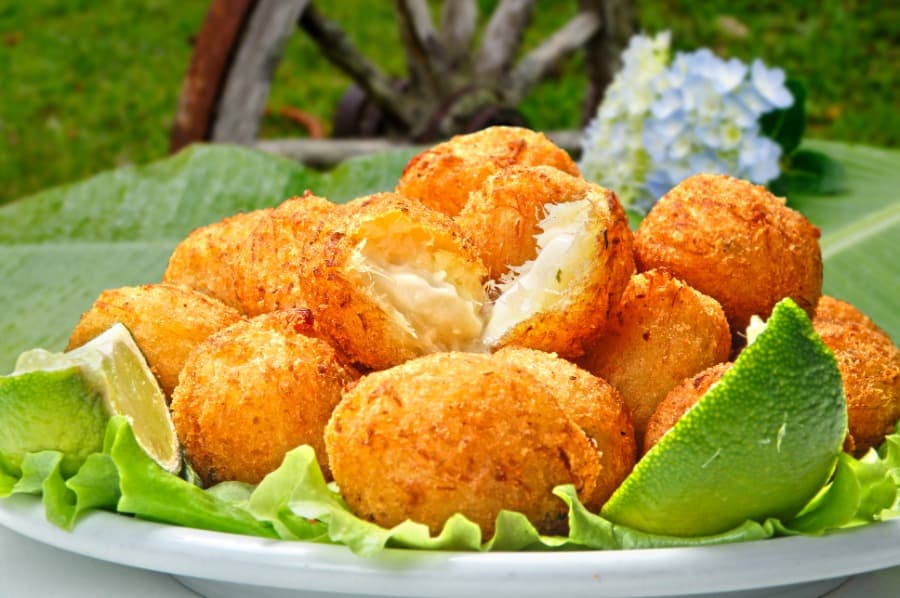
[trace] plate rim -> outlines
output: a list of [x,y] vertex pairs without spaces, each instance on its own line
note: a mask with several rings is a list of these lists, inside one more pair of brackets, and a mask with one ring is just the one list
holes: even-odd
[[544,552],[472,552],[426,551],[389,548],[371,558],[355,555],[345,546],[244,536],[146,521],[106,511],[89,511],[69,532],[46,520],[40,496],[19,494],[0,499],[0,524],[19,534],[59,549],[114,563],[169,574],[226,583],[309,591],[358,593],[361,586],[373,595],[448,596],[490,588],[493,595],[544,596],[550,590],[563,595],[652,596],[707,592],[725,592],[794,585],[844,577],[900,565],[900,517],[819,536],[796,536],[700,547]]

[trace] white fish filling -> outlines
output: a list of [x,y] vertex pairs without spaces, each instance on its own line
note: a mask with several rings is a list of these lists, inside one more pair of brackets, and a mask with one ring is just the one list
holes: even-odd
[[547,310],[563,298],[564,294],[585,270],[585,264],[589,263],[595,250],[595,240],[588,228],[591,206],[590,200],[583,200],[547,205],[545,217],[540,222],[541,232],[536,236],[537,254],[535,259],[510,268],[510,273],[501,280],[498,286],[501,293],[490,309],[482,338],[485,345],[492,346],[499,342],[505,334],[521,322],[540,312]]
[[385,312],[392,316],[398,325],[414,339],[419,349],[425,352],[460,350],[471,350],[473,343],[479,339],[483,326],[481,315],[482,302],[462,296],[459,289],[450,282],[446,271],[441,270],[434,272],[422,269],[406,263],[397,264],[384,261],[373,255],[365,255],[363,242],[354,253],[353,269],[361,273],[370,284],[370,291]]

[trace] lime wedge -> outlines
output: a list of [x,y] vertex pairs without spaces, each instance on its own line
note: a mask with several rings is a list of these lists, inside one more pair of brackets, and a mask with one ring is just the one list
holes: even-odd
[[0,428],[0,454],[5,462],[19,468],[26,453],[48,450],[57,450],[63,453],[61,468],[63,475],[73,475],[88,456],[102,448],[105,427],[108,417],[101,394],[91,385],[87,383],[80,365],[72,365],[49,371],[35,371],[0,377],[0,421],[5,422]]
[[38,348],[19,355],[14,375],[48,373],[63,369],[78,368],[86,384],[103,399],[106,418],[112,415],[122,415],[128,419],[139,444],[151,458],[168,471],[175,473],[181,468],[180,447],[164,394],[128,329],[119,322],[89,342],[67,353],[54,353]]
[[762,330],[757,324],[754,341],[740,354],[732,368],[708,391],[642,459],[600,512],[611,521],[652,533],[686,537],[708,535],[726,531],[748,520],[760,521],[770,517],[791,520],[825,484],[836,464],[847,429],[847,415],[840,374],[833,355],[816,335],[806,314],[789,298],[779,303]]

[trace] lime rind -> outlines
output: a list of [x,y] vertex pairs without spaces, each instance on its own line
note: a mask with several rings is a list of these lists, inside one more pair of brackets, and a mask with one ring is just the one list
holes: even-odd
[[0,421],[6,422],[0,429],[0,454],[8,466],[18,469],[28,453],[52,450],[63,452],[60,468],[63,472],[70,475],[76,471],[90,454],[100,449],[107,418],[100,393],[85,380],[82,367],[74,364],[48,371],[21,372],[0,377]]
[[35,371],[51,371],[74,366],[81,367],[86,382],[103,397],[107,415],[122,415],[130,421],[139,444],[158,464],[169,472],[178,473],[182,463],[178,440],[164,394],[127,327],[118,322],[84,345],[66,353],[56,353],[37,348],[23,353],[17,359],[15,373]]
[[796,515],[825,484],[834,469],[847,431],[847,414],[840,374],[832,353],[816,335],[806,314],[789,298],[777,304],[769,321],[717,384],[647,453],[600,512],[611,521],[652,533],[679,536],[702,536],[725,531],[747,520],[762,521],[771,517],[787,520]]

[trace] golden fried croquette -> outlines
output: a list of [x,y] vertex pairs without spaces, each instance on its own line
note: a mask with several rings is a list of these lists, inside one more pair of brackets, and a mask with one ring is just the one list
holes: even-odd
[[434,352],[469,348],[478,344],[483,326],[481,317],[486,271],[471,244],[448,216],[429,209],[415,201],[393,193],[380,193],[355,200],[344,207],[341,218],[332,218],[318,232],[307,260],[301,266],[301,289],[316,317],[317,326],[352,359],[372,369],[386,368],[416,356]]
[[284,310],[241,321],[210,336],[192,351],[183,369],[171,403],[174,424],[188,460],[206,485],[231,480],[254,484],[280,465],[286,452],[305,443],[313,447],[324,474],[330,478],[323,438],[324,428],[334,408],[340,400],[343,386],[357,378],[359,374],[345,365],[332,347],[315,335],[309,310]]
[[178,244],[170,257],[162,280],[166,283],[185,285],[211,296],[230,306],[241,309],[235,286],[237,274],[235,264],[242,261],[240,254],[246,250],[248,237],[257,223],[269,217],[270,209],[261,209],[245,213],[240,213],[211,224],[194,229],[187,237]]
[[600,468],[599,456],[584,433],[559,406],[553,393],[525,369],[488,355],[452,352],[428,355],[364,377],[346,393],[326,427],[325,440],[332,472],[346,502],[357,515],[387,528],[409,519],[423,523],[435,534],[452,514],[461,513],[480,526],[485,537],[493,534],[496,516],[503,509],[521,512],[543,533],[561,533],[566,527],[567,506],[550,492],[559,484],[573,484],[582,499],[592,495]]
[[648,421],[659,403],[671,389],[683,380],[710,366],[728,359],[731,347],[731,337],[724,312],[715,300],[697,291],[664,270],[651,270],[632,277],[619,303],[611,315],[608,326],[588,349],[579,364],[608,382],[618,390],[631,411],[638,441],[642,440]]
[[435,145],[412,158],[403,171],[396,188],[397,193],[419,200],[427,206],[451,216],[457,215],[466,203],[470,192],[478,188],[487,177],[501,169],[515,165],[549,165],[576,176],[581,174],[570,156],[541,133],[518,127],[496,126],[473,133],[456,136],[445,142]]
[[242,310],[251,316],[282,309],[306,307],[306,302],[301,292],[299,279],[301,264],[306,261],[310,238],[338,206],[307,191],[304,195],[286,200],[271,211],[269,217],[260,220],[248,236],[246,249],[241,254],[235,268],[235,284],[237,299]]
[[684,380],[672,389],[659,404],[649,420],[643,440],[642,454],[648,452],[659,440],[697,401],[704,396],[714,383],[718,382],[731,366],[732,362],[723,362],[706,369],[695,375]]
[[849,437],[844,449],[860,457],[871,448],[879,446],[886,435],[893,432],[900,417],[900,353],[888,335],[851,304],[826,296],[820,300],[813,322],[814,329],[834,354],[842,377],[848,412]]
[[162,283],[104,290],[89,310],[84,313],[70,336],[67,350],[74,349],[95,337],[117,322],[124,324],[130,331],[165,393],[169,398],[177,383],[179,374],[190,351],[212,333],[242,319],[240,312],[216,299],[185,286]]
[[670,269],[674,275],[699,291],[714,298],[722,305],[734,335],[743,334],[753,314],[767,320],[775,303],[789,296],[811,316],[821,293],[822,281],[822,262],[819,244],[820,231],[802,215],[786,206],[784,199],[775,196],[763,187],[724,175],[703,175],[691,176],[665,194],[654,206],[638,228],[635,239],[636,258],[639,271],[661,267]]
[[846,301],[840,300],[828,295],[822,295],[817,304],[813,320],[814,324],[821,323],[832,323],[836,324],[851,323],[855,323],[869,329],[885,334],[883,330],[879,327],[867,316],[854,306]]
[[585,505],[591,512],[599,512],[602,506],[630,472],[636,462],[636,445],[630,412],[613,386],[583,369],[553,354],[535,350],[510,347],[506,347],[493,354],[495,358],[524,368],[552,391],[559,405],[585,433],[600,455],[601,469],[594,492],[583,501]]
[[497,297],[490,306],[484,333],[484,342],[488,347],[521,346],[556,353],[565,358],[577,357],[583,353],[584,344],[605,325],[610,307],[616,304],[634,270],[632,236],[625,214],[613,191],[588,183],[583,199],[545,205],[545,215],[538,225],[540,232],[536,238],[537,253],[535,259],[510,267],[511,272],[496,285]]
[[537,248],[535,236],[541,232],[538,226],[545,213],[545,205],[584,199],[589,193],[589,183],[579,176],[575,176],[549,166],[515,166],[500,170],[486,178],[483,184],[471,193],[468,200],[456,220],[478,248],[481,259],[488,268],[490,279],[497,280],[509,272],[509,267],[519,265],[535,258]]

